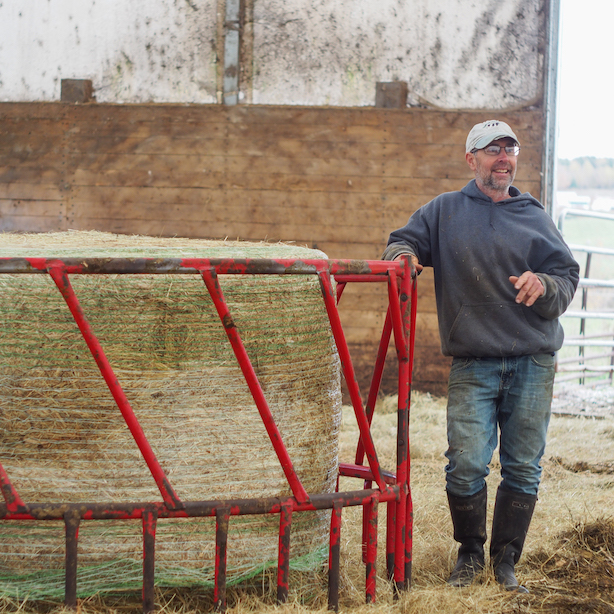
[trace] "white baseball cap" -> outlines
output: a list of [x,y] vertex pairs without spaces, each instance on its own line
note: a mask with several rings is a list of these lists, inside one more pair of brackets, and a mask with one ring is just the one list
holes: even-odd
[[520,145],[518,139],[508,124],[499,120],[489,120],[482,123],[476,124],[471,130],[468,135],[466,143],[466,154],[475,149],[481,149],[485,147],[495,140],[508,137],[513,138],[517,145]]

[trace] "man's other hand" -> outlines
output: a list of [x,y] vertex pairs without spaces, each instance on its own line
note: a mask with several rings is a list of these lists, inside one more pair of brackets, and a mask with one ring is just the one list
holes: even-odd
[[538,298],[544,294],[545,289],[541,281],[537,275],[530,271],[525,271],[520,277],[516,276],[510,276],[509,281],[513,284],[515,289],[519,291],[515,299],[516,303],[522,303],[528,306],[533,305]]

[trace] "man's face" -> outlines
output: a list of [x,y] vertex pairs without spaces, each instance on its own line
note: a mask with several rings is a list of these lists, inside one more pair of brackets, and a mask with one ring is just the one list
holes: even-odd
[[517,157],[512,155],[508,155],[503,147],[515,145],[515,141],[511,138],[504,138],[493,141],[490,145],[498,145],[502,147],[501,152],[497,155],[488,155],[482,150],[466,154],[466,160],[472,170],[474,171],[478,187],[486,193],[493,192],[507,198],[509,188],[512,184],[515,177],[517,164]]

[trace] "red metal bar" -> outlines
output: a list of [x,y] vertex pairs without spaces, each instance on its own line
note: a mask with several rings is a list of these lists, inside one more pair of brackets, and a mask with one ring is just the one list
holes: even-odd
[[[407,304],[405,301],[404,318],[404,325],[408,327],[407,333],[407,337],[409,345],[409,360],[406,366],[402,367],[407,369],[407,378],[409,383],[407,401],[407,414],[408,428],[407,432],[408,450],[406,462],[407,466],[407,493],[406,516],[405,557],[405,589],[411,588],[411,579],[413,555],[413,503],[411,491],[411,455],[409,449],[409,426],[411,393],[414,359],[414,345],[417,309],[417,280],[414,278],[411,282],[411,300],[409,318],[408,323]],[[403,287],[407,290],[410,283],[409,278],[403,280]]]
[[356,282],[382,282],[386,281],[385,276],[381,273],[377,273],[379,274],[368,275],[334,274],[335,278],[339,283]]
[[270,439],[292,491],[297,500],[301,503],[308,501],[309,497],[296,473],[291,460],[269,407],[256,374],[224,298],[216,273],[211,270],[202,270],[201,274],[217,310],[228,338],[258,409]]
[[[364,564],[367,564],[368,560],[368,551],[369,529],[372,517],[373,507],[373,503],[372,498],[363,505],[362,524],[362,559]],[[371,489],[373,483],[369,480],[364,482],[364,490]]]
[[215,569],[214,602],[215,610],[219,612],[225,612],[227,607],[226,596],[227,545],[230,510],[225,507],[216,509],[216,554]]
[[[220,505],[220,501],[186,501],[182,510],[170,510],[161,502],[125,503],[68,503],[62,504],[54,503],[36,503],[28,504],[28,514],[12,514],[6,511],[6,506],[0,506],[0,520],[61,520],[67,511],[73,510],[81,514],[83,520],[118,520],[141,519],[145,509],[155,509],[159,518],[211,517],[216,515],[216,510]],[[294,497],[278,497],[226,500],[222,503],[230,509],[231,515],[278,514],[283,504],[289,502],[293,507],[293,512],[299,512],[329,509],[337,502],[346,507],[364,505],[375,492],[381,492],[376,489],[317,494],[311,495],[309,502],[299,504]],[[380,502],[395,501],[400,497],[400,487],[392,484],[385,492],[380,494]]]
[[371,434],[369,425],[362,402],[358,384],[340,320],[334,297],[330,276],[327,271],[322,271],[318,275],[331,327],[340,357],[346,383],[353,407],[369,464],[375,480],[380,490],[384,491],[386,487]]
[[28,509],[26,505],[22,500],[9,478],[2,464],[0,464],[0,487],[6,503],[7,511],[14,513],[28,513]]
[[[363,465],[357,465],[346,463],[339,463],[339,476],[352,477],[360,479],[373,481],[373,476],[370,468]],[[390,471],[382,470],[382,474],[387,484],[392,485],[396,485],[396,475]]]
[[411,588],[412,578],[413,545],[413,503],[410,489],[407,495],[406,514],[406,524],[405,547],[405,582],[404,586],[407,591]]
[[396,272],[391,271],[389,275],[388,291],[389,297],[389,309],[391,316],[394,335],[395,346],[400,366],[404,363],[408,363],[409,357],[407,343],[407,332],[404,321],[402,304],[406,304],[409,300],[409,296],[399,292]]
[[143,511],[142,521],[143,529],[143,587],[142,591],[143,613],[148,614],[155,610],[155,541],[157,522],[157,513],[155,509],[147,509]]
[[77,511],[71,510],[64,515],[65,531],[65,539],[66,543],[65,550],[65,596],[64,603],[67,608],[76,609],[77,603],[77,562],[78,536],[80,521],[80,517]]
[[[380,388],[392,330],[392,320],[389,306],[386,317],[379,345],[367,403],[366,408],[367,418],[370,426],[371,425],[377,399]],[[355,460],[357,465],[361,465],[364,460],[364,446],[361,439],[358,442]]]
[[332,508],[331,519],[329,559],[328,580],[328,609],[338,611],[339,605],[339,588],[340,566],[341,521],[343,505],[339,502],[335,502]]
[[405,491],[403,491],[399,500],[396,505],[395,547],[394,568],[394,583],[397,590],[402,590],[405,586],[405,546],[407,511],[407,497]]
[[[406,283],[411,283],[411,291],[410,310],[407,337],[409,341],[409,359],[407,367],[409,372],[410,391],[411,393],[411,384],[413,380],[414,355],[415,351],[415,344],[414,344],[416,324],[417,314],[417,281],[415,278],[410,282],[407,280],[403,282]],[[405,323],[407,322],[406,315],[404,315]]]
[[[68,274],[191,274],[207,269],[215,270],[217,274],[284,275],[312,275],[327,270],[334,276],[354,276],[355,280],[377,281],[377,276],[386,276],[390,270],[401,272],[406,270],[402,263],[395,261],[381,261],[338,259],[325,260],[321,259],[262,259],[216,258],[104,258],[65,258],[61,260]],[[0,273],[46,273],[49,268],[57,264],[60,260],[56,258],[50,259],[42,257],[27,258],[21,257],[14,258],[0,257]]]
[[290,548],[292,513],[292,505],[288,503],[283,505],[280,514],[279,545],[278,565],[277,588],[277,604],[286,603],[288,598],[289,584],[288,586],[289,576]]
[[181,509],[183,505],[160,465],[126,396],[115,375],[99,341],[93,332],[85,316],[69,280],[65,269],[61,263],[56,261],[49,269],[49,273],[65,300],[94,359],[102,374],[147,465],[159,489],[165,503],[171,509]]
[[386,564],[387,576],[390,581],[394,579],[395,542],[396,520],[396,502],[387,502],[386,549]]
[[338,282],[336,288],[336,294],[337,304],[339,303],[344,290],[346,286],[346,282]]
[[404,327],[403,315],[400,302],[406,301],[410,298],[401,292],[400,301],[396,274],[392,271],[389,276],[389,297],[395,343],[399,366],[399,379],[397,425],[397,483],[402,487],[402,494],[397,504],[396,517],[395,558],[394,582],[400,590],[405,586],[405,552],[406,516],[408,480],[407,468],[408,446],[408,403],[409,385],[406,368],[409,358],[406,341],[406,331]]
[[366,602],[371,603],[375,602],[376,596],[376,564],[377,554],[378,532],[378,496],[374,495],[371,501],[367,536],[366,563]]

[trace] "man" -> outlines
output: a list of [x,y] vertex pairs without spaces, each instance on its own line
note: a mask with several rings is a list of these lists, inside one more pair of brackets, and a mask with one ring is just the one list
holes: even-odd
[[554,375],[554,354],[562,345],[563,331],[558,319],[570,303],[578,283],[579,268],[548,214],[536,199],[512,186],[521,144],[508,124],[492,119],[472,127],[466,142],[466,161],[476,177],[459,192],[444,193],[415,212],[405,227],[391,233],[383,258],[391,260],[408,253],[417,271],[428,265],[434,268],[436,299],[442,351],[453,358],[448,387],[446,488],[456,541],[460,542],[458,559],[447,583],[464,587],[472,582],[485,566],[487,492],[485,478],[499,436],[501,478],[496,497],[489,555],[497,581],[507,590],[529,592],[516,580],[514,567],[520,557],[537,498],[551,404]]

